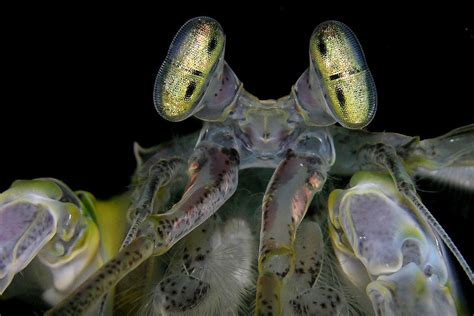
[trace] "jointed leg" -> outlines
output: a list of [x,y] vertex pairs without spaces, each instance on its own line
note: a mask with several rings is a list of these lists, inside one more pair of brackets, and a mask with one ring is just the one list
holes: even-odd
[[156,243],[155,256],[165,252],[184,236],[206,220],[220,208],[224,203],[234,192],[237,186],[238,168],[239,159],[237,151],[232,148],[220,148],[214,145],[204,143],[197,148],[195,154],[191,158],[189,166],[190,179],[187,188],[179,202],[174,205],[170,211],[162,214],[151,215],[143,225],[143,233],[151,235]]
[[170,183],[175,177],[180,177],[179,173],[182,173],[185,163],[182,159],[175,157],[167,159],[162,159],[156,162],[152,166],[144,165],[138,172],[137,176],[139,183],[135,189],[132,197],[133,203],[130,207],[128,215],[131,221],[131,226],[123,243],[121,249],[127,246],[136,236],[139,227],[143,222],[147,216],[152,214],[154,209],[164,204],[156,205],[154,198],[158,191]]
[[[160,159],[158,160],[153,157],[140,167],[135,176],[136,186],[132,195],[132,204],[128,211],[128,215],[131,225],[121,245],[120,250],[129,245],[136,237],[138,230],[148,215],[152,214],[154,210],[164,206],[168,198],[160,196],[160,203],[155,202],[155,196],[165,194],[170,192],[161,192],[167,190],[166,186],[169,184],[184,171],[184,161],[180,158],[174,157],[166,159]],[[102,298],[99,310],[99,315],[105,315],[105,310],[108,294]]]
[[[174,244],[211,216],[235,191],[237,184],[237,180],[239,159],[237,151],[232,147],[224,147],[205,141],[199,144],[189,162],[190,179],[187,188],[181,200],[177,203],[166,213],[148,216],[142,225],[137,239],[119,253],[120,263],[115,263],[115,259],[106,265],[77,289],[69,298],[50,311],[50,314],[57,314],[84,313],[104,294],[115,286],[122,278],[139,264],[152,255],[161,255],[171,248]],[[105,274],[110,275],[110,278],[101,278]],[[129,259],[131,264],[126,264]]]
[[259,276],[257,284],[257,295],[256,302],[257,314],[265,314],[269,312],[280,314],[280,293],[283,279],[289,274],[293,273],[295,266],[295,257],[294,242],[297,229],[315,193],[321,190],[326,178],[326,170],[328,163],[312,153],[289,151],[286,158],[279,165],[271,179],[264,197],[262,213],[262,223],[258,266]]

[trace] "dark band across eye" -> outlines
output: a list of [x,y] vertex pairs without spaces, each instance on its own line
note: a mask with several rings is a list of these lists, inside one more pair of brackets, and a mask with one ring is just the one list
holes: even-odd
[[340,124],[349,128],[361,128],[367,125],[372,119],[376,110],[376,91],[374,81],[366,63],[362,49],[353,32],[345,24],[335,21],[328,21],[319,25],[312,34],[310,41],[310,55],[313,66],[320,79],[326,101],[332,113]]
[[161,67],[155,82],[154,99],[156,110],[166,119],[173,121],[180,121],[192,115],[202,96],[205,92],[210,78],[223,54],[225,42],[225,36],[219,23],[213,19],[206,17],[200,17],[188,21],[178,32],[171,45],[166,58]]

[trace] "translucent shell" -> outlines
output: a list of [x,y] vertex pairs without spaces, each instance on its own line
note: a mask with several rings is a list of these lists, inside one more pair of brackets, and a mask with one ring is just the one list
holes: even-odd
[[345,24],[335,21],[328,21],[319,25],[312,34],[310,41],[310,56],[314,69],[319,77],[324,92],[324,96],[331,112],[340,124],[348,128],[361,128],[370,123],[375,113],[377,100],[375,84],[366,63],[362,49],[354,33]]
[[225,36],[219,23],[208,17],[199,17],[190,20],[178,31],[170,47],[166,58],[161,67],[155,82],[154,95],[154,105],[161,116],[170,121],[179,121],[183,120],[199,110],[197,107],[209,84],[209,80],[223,55],[225,40]]

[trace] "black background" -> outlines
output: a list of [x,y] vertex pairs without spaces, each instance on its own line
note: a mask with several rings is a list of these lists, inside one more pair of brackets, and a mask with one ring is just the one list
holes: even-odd
[[[291,87],[308,65],[308,40],[314,28],[322,21],[335,19],[346,23],[359,38],[377,86],[379,99],[377,115],[368,129],[372,131],[392,131],[425,137],[433,137],[473,122],[474,42],[473,17],[466,5],[451,3],[447,6],[415,8],[408,3],[350,8],[339,2],[331,6],[314,2],[310,5],[296,2],[261,5],[232,2],[206,7],[178,2],[172,7],[157,2],[152,6],[124,4],[78,5],[73,4],[27,5],[6,9],[2,40],[2,64],[0,180],[0,191],[6,190],[14,179],[49,176],[61,179],[74,189],[85,189],[102,198],[125,190],[135,166],[132,150],[133,141],[150,146],[199,128],[199,121],[192,119],[179,123],[169,123],[159,117],[151,103],[154,79],[174,35],[182,24],[193,17],[205,14],[215,18],[222,24],[227,36],[226,59],[248,91],[263,99],[280,97],[288,93]],[[474,266],[471,248],[466,240],[473,226],[472,215],[461,214],[443,207],[434,211]],[[461,197],[455,202],[472,205],[473,199]]]

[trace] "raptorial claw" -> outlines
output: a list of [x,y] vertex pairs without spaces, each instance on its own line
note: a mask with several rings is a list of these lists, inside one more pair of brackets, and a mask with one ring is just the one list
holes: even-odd
[[30,181],[17,181],[6,191],[0,195],[0,294],[6,289],[16,274],[25,268],[51,238],[57,233],[65,241],[69,240],[74,232],[74,228],[80,213],[77,205],[72,201],[62,202],[61,199],[68,199],[69,196],[57,182],[39,179]]
[[[114,259],[110,261],[88,279],[66,299],[48,312],[49,315],[78,314],[87,312],[102,296],[115,287],[117,283],[140,264],[153,255],[161,255],[166,252],[176,243],[205,221],[219,209],[235,192],[237,185],[239,161],[239,153],[233,146],[234,138],[224,131],[217,131],[213,135],[212,131],[207,135],[203,136],[193,155],[190,159],[188,167],[190,175],[188,185],[180,201],[175,204],[168,212],[148,216],[139,229],[138,237],[120,251]],[[220,140],[227,139],[229,143],[228,147],[219,145],[212,141],[213,137]],[[210,140],[202,140],[207,136]]]
[[53,179],[38,179],[26,181],[17,181],[12,184],[11,188],[0,195],[0,293],[4,292],[16,274],[21,271],[36,257],[52,272],[54,290],[45,293],[45,299],[51,303],[56,302],[61,298],[60,292],[69,290],[78,276],[84,269],[95,267],[91,262],[92,258],[91,253],[95,253],[99,246],[99,237],[97,227],[93,221],[92,216],[76,194],[60,181]]
[[[360,172],[351,179],[351,189],[332,191],[329,202],[331,238],[342,269],[354,283],[368,294],[377,313],[383,315],[393,312],[398,313],[418,311],[430,314],[429,311],[436,311],[437,304],[443,304],[443,315],[455,314],[454,300],[456,292],[453,286],[449,263],[437,240],[417,219],[416,211],[406,198],[399,193],[390,176],[383,174]],[[412,299],[418,297],[417,303]]]

